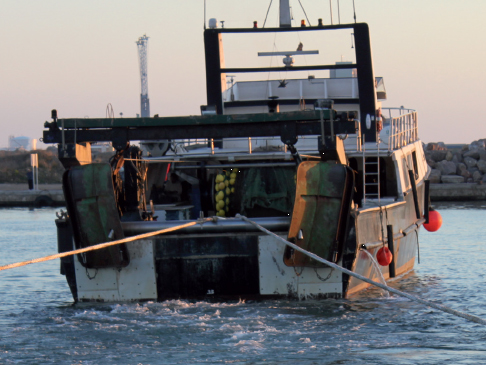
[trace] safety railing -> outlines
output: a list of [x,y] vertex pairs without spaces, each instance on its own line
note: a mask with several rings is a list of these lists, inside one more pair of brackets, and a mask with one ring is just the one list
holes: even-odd
[[[417,112],[411,109],[397,108],[388,108],[383,110],[383,112],[388,111],[390,118],[384,121],[384,129],[389,128],[388,143],[388,149],[391,150],[398,149],[419,139],[418,134],[418,125]],[[398,113],[398,116],[393,117],[394,113]]]

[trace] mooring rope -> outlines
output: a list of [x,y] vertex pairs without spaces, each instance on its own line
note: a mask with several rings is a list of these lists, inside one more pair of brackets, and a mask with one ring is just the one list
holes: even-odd
[[398,290],[374,281],[368,278],[339,266],[316,255],[284,239],[244,216],[236,215],[236,218],[239,218],[246,222],[251,224],[263,232],[273,237],[296,250],[310,257],[315,260],[325,264],[330,267],[370,284],[395,294],[436,309],[465,319],[479,324],[486,325],[486,320],[479,317],[461,312],[439,304],[416,297],[407,293],[402,292]]
[[51,260],[55,259],[69,256],[81,253],[92,251],[104,248],[145,238],[174,231],[191,226],[198,224],[202,224],[206,222],[213,221],[213,218],[200,219],[200,220],[165,229],[133,236],[118,240],[102,243],[84,248],[43,257],[21,262],[6,265],[0,267],[0,271],[28,265],[29,264],[37,263]]
[[[372,280],[359,274],[353,272],[320,257],[284,239],[244,216],[238,214],[234,217],[240,219],[254,226],[261,231],[275,238],[285,244],[317,261],[325,264],[330,267],[370,284],[395,294],[436,309],[465,319],[479,324],[486,325],[486,320],[479,317],[458,311],[437,303],[431,302],[400,291]],[[129,237],[122,239],[99,244],[84,248],[43,257],[26,261],[0,266],[0,271],[28,265],[29,264],[38,263],[82,253],[96,250],[116,245],[146,238],[174,231],[195,225],[217,220],[224,220],[227,218],[216,217],[211,218],[205,218],[177,226]]]

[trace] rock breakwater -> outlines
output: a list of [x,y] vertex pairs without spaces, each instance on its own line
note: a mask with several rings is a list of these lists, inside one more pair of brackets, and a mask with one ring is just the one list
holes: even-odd
[[429,143],[424,146],[426,161],[432,170],[429,179],[432,184],[448,184],[467,183],[486,184],[486,138],[472,142],[461,147],[449,148],[442,142],[436,143]]

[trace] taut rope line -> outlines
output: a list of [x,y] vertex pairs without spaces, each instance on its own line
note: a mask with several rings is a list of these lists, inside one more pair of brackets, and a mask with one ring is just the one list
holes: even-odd
[[0,271],[28,265],[29,264],[37,263],[82,253],[96,250],[111,246],[129,242],[136,240],[143,239],[149,237],[174,231],[191,226],[208,222],[214,220],[211,218],[207,218],[205,219],[196,221],[173,227],[129,237],[122,239],[99,244],[80,249],[47,256],[39,258],[21,262],[6,265],[0,267]]
[[[403,292],[374,281],[359,274],[353,272],[320,257],[282,238],[253,221],[244,216],[237,214],[235,218],[238,218],[254,226],[263,232],[273,237],[296,250],[330,267],[370,284],[395,294],[447,313],[454,315],[479,324],[486,325],[486,320],[479,317],[461,312],[450,308],[443,305],[428,301]],[[107,242],[81,249],[61,253],[21,262],[6,265],[0,267],[0,271],[28,265],[30,264],[42,262],[86,252],[145,238],[174,231],[194,225],[216,220],[224,220],[226,218],[214,217],[212,218],[207,218],[177,226],[113,241]]]
[[436,309],[465,319],[479,324],[486,325],[486,320],[479,317],[461,312],[450,308],[443,305],[428,301],[403,292],[374,281],[359,274],[353,272],[320,257],[280,237],[274,233],[266,229],[255,222],[252,221],[246,217],[237,214],[236,217],[242,219],[242,220],[251,224],[263,232],[268,234],[296,250],[303,253],[317,261],[325,264],[330,267],[354,277],[370,284],[398,295]]

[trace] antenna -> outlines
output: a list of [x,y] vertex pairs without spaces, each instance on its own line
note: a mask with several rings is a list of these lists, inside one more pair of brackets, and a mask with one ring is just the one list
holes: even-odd
[[333,17],[332,4],[332,0],[329,0],[330,8],[331,26],[332,24],[333,26]]
[[340,11],[339,0],[337,0],[338,12],[338,23],[341,24],[340,19]]
[[356,17],[355,4],[355,0],[353,0],[353,6],[354,20],[356,24]]

